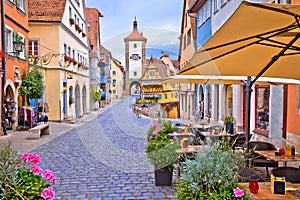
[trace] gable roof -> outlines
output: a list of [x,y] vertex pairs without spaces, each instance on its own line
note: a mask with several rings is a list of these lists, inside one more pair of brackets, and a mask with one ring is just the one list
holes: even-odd
[[125,70],[120,61],[114,58],[112,58],[113,64],[114,62],[116,66],[120,69],[122,73],[125,73]]
[[66,0],[28,0],[28,17],[29,21],[43,21],[60,22],[62,19],[64,13],[66,2]]

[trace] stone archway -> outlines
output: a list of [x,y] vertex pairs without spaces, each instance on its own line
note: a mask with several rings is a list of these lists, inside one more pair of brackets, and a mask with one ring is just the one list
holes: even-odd
[[130,88],[129,86],[130,91],[130,95],[139,95],[141,91],[141,87],[140,82],[136,81],[134,81],[130,83]]
[[82,89],[82,102],[83,114],[87,113],[87,97],[86,86],[84,85]]
[[76,85],[75,90],[75,117],[77,118],[81,116],[81,104],[80,93],[80,89],[79,85]]
[[17,104],[15,101],[15,93],[13,88],[11,85],[7,85],[6,90],[5,88],[4,99],[5,117],[8,121],[7,129],[10,130],[15,128],[17,124]]

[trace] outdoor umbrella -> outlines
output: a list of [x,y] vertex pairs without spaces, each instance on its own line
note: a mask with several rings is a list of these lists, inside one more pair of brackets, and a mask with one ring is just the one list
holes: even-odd
[[247,96],[246,103],[247,107],[246,112],[246,140],[249,141],[250,129],[250,109],[251,87],[259,77],[289,78],[296,79],[300,79],[300,42],[298,39],[300,36],[299,22],[300,12],[300,5],[266,4],[242,1],[240,5],[230,18],[224,24],[202,47],[196,51],[194,55],[184,68],[179,73],[183,75],[206,75],[229,76],[247,76],[247,81],[244,82],[246,88]]
[[[162,82],[173,82],[184,83],[205,84],[235,84],[239,85],[240,84],[244,84],[247,80],[248,76],[227,76],[207,75],[173,75],[175,76],[170,76],[165,78]],[[273,85],[284,84],[300,84],[300,80],[294,79],[290,79],[263,77],[259,77],[253,84]]]

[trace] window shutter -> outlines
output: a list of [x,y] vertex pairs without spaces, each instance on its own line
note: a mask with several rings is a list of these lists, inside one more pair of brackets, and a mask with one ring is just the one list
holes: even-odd
[[20,0],[16,0],[16,6],[19,7],[20,7]]
[[25,60],[27,56],[26,53],[27,46],[26,43],[26,39],[24,39],[23,43],[24,41],[24,50],[23,48],[24,55]]
[[[12,42],[15,42],[17,39],[17,35],[14,31],[13,34]],[[12,45],[13,52],[15,53],[16,52],[15,47],[13,44],[9,44],[7,45]]]

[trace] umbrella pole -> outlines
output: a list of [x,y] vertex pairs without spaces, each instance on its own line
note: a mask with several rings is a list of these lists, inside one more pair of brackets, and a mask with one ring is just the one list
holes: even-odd
[[252,85],[251,78],[249,75],[247,78],[247,82],[244,82],[244,83],[246,87],[246,158],[247,156],[246,162],[246,166],[249,167],[249,159],[248,154],[250,146],[249,147],[250,135],[250,119],[251,103],[251,99]]

